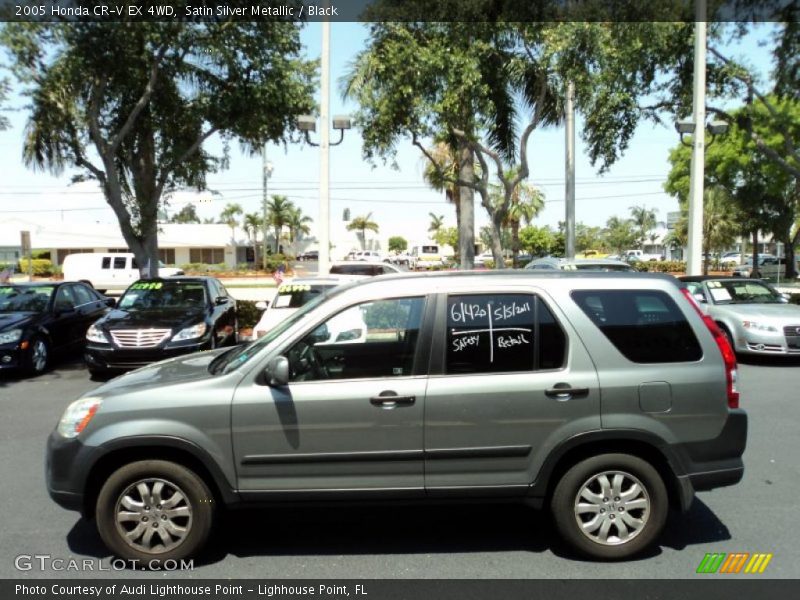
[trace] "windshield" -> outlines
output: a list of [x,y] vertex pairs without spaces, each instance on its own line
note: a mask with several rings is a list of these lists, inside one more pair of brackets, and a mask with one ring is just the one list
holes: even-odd
[[220,355],[210,363],[209,370],[212,374],[227,373],[239,368],[260,352],[264,348],[271,343],[302,318],[325,300],[330,297],[330,294],[320,294],[304,305],[296,312],[270,330],[267,334],[255,341],[248,344],[237,346],[230,351]]
[[53,287],[23,287],[17,286],[5,285],[0,287],[0,312],[6,313],[19,312],[42,312],[46,310],[51,296],[54,289]]
[[635,270],[628,265],[604,264],[576,264],[573,268],[577,270],[593,271],[608,272],[623,271],[627,272]]
[[278,288],[278,292],[271,306],[272,309],[295,309],[303,306],[313,299],[325,294],[335,287],[334,285],[304,284],[301,283],[297,284],[286,284],[282,285]]
[[203,307],[206,303],[205,284],[201,281],[169,280],[171,281],[140,281],[133,283],[119,300],[118,308],[131,311],[143,310],[172,309],[196,307]]
[[749,280],[741,281],[709,281],[707,285],[711,296],[715,303],[720,305],[733,304],[772,304],[785,303],[782,298],[775,290],[760,282]]

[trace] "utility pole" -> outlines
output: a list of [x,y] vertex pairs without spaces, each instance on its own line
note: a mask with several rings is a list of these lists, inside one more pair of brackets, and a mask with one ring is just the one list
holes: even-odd
[[574,85],[573,81],[567,81],[566,86],[565,117],[566,146],[565,157],[565,253],[567,259],[575,259],[575,231],[576,227],[575,216],[575,130]]
[[329,130],[330,125],[329,121],[330,101],[329,93],[330,59],[330,23],[327,19],[321,22],[322,29],[321,62],[321,72],[320,121],[321,125],[320,136],[320,183],[318,236],[319,242],[319,252],[318,275],[327,275],[330,269],[330,213],[329,182],[330,172],[329,157],[330,153]]
[[[263,192],[262,207],[262,267],[265,271],[267,267],[267,256],[268,246],[267,242],[268,224],[268,180],[271,175],[273,168],[272,164],[267,161],[267,144],[265,143],[262,150],[262,174],[263,178],[262,183]],[[254,261],[257,259],[254,256]]]
[[706,55],[706,0],[695,0],[695,10],[696,14],[694,48],[693,115],[695,126],[692,142],[692,151],[690,173],[689,215],[688,226],[687,275],[700,275],[702,271],[703,196],[704,190],[704,155],[705,133]]

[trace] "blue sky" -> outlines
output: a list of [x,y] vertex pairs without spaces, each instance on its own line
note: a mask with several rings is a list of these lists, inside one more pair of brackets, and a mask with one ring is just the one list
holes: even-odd
[[[381,228],[381,236],[420,233],[416,238],[424,239],[431,212],[445,216],[445,225],[455,225],[454,211],[441,195],[427,188],[422,181],[423,159],[409,141],[399,143],[397,161],[401,169],[370,165],[362,159],[360,134],[354,129],[347,132],[343,143],[331,149],[331,214],[335,229],[346,207],[353,216],[370,213]],[[627,216],[631,205],[644,205],[656,209],[660,220],[665,220],[668,212],[677,210],[677,202],[663,192],[662,185],[669,169],[668,152],[679,140],[673,128],[644,124],[640,125],[626,154],[601,178],[591,166],[577,135],[576,198],[576,219],[590,225],[603,225],[611,215]],[[3,171],[3,184],[0,188],[0,223],[16,218],[41,222],[58,222],[67,227],[84,222],[102,222],[117,225],[113,215],[91,183],[69,186],[69,172],[60,177],[27,169],[21,162],[21,144],[26,114],[22,111],[8,114],[12,127],[0,134],[0,161]],[[268,159],[274,166],[268,193],[285,194],[315,220],[318,213],[319,149],[300,144],[285,148],[274,144],[268,146]],[[554,226],[564,218],[564,132],[562,127],[535,131],[529,145],[531,182],[544,190],[547,204],[536,223]],[[217,217],[227,202],[238,202],[247,213],[261,210],[261,157],[248,157],[234,146],[230,170],[209,176],[209,187],[221,193],[208,203],[196,205],[201,217]],[[331,28],[331,115],[352,113],[356,108],[340,99],[338,81],[357,52],[365,46],[366,28],[356,23],[332,23]],[[766,70],[768,63],[769,26],[759,26],[749,37],[728,52]],[[301,32],[309,58],[319,57],[321,24],[311,23]],[[194,195],[177,195],[171,210],[177,210]],[[476,205],[476,218],[479,225],[488,222],[484,210]],[[24,100],[11,96],[12,106],[21,106]],[[578,117],[578,132],[582,124]]]

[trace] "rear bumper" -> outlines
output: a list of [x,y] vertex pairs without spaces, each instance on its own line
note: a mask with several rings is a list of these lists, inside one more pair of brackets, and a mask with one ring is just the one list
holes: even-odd
[[[743,455],[746,448],[748,417],[744,410],[736,409],[731,411],[722,430],[718,436],[710,440],[673,445],[671,448],[676,452],[685,471],[679,475],[682,487],[688,483],[692,491],[704,491],[736,484],[742,480],[744,473]],[[686,509],[691,502],[691,498],[686,498],[681,501]]]

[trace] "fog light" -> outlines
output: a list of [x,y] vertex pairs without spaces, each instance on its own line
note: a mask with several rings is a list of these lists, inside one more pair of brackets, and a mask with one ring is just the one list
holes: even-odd
[[2,356],[2,357],[0,360],[1,362],[6,364],[11,362],[13,359],[11,355],[6,354]]

